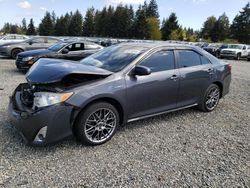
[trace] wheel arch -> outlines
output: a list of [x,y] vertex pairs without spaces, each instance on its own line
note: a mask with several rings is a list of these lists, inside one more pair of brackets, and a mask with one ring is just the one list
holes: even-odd
[[121,103],[118,100],[111,97],[99,97],[101,98],[97,98],[92,100],[87,103],[82,107],[81,108],[78,112],[74,119],[72,126],[73,132],[75,128],[75,125],[81,113],[90,106],[95,103],[102,102],[106,102],[112,104],[117,110],[119,114],[119,123],[120,125],[124,124],[126,120],[125,116],[125,112],[123,107]]
[[220,98],[222,98],[223,94],[223,86],[222,82],[218,81],[216,81],[212,83],[216,85],[219,87],[220,91]]
[[13,51],[16,50],[21,50],[23,53],[24,49],[20,47],[15,47],[11,49],[10,55],[12,56]]

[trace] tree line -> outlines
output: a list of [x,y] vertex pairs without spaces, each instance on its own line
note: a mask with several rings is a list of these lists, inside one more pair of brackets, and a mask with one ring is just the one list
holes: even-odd
[[250,4],[248,3],[235,17],[232,23],[230,24],[228,16],[224,13],[217,18],[213,16],[208,17],[200,31],[195,31],[191,28],[183,28],[178,22],[178,18],[175,13],[171,13],[169,17],[163,19],[162,23],[160,23],[158,7],[156,0],[151,0],[148,4],[145,0],[144,4],[138,6],[138,9],[135,11],[132,6],[121,4],[115,7],[111,6],[105,7],[101,10],[93,8],[88,8],[84,17],[79,10],[62,15],[58,17],[54,12],[46,12],[39,25],[36,29],[32,18],[27,26],[25,18],[23,20],[21,25],[5,23],[1,31],[5,33],[15,33],[31,35],[56,36],[75,36],[98,37],[128,38],[135,39],[168,40],[174,40],[197,41],[201,38],[213,42],[225,41],[230,39],[243,43],[250,43]]

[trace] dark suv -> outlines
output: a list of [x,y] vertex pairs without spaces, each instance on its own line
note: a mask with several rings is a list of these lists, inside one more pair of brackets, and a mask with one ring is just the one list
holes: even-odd
[[60,140],[69,136],[74,135],[84,144],[96,145],[105,143],[114,135],[119,125],[129,122],[165,113],[196,106],[204,112],[209,112],[215,109],[220,99],[228,93],[231,80],[231,66],[223,62],[201,49],[195,47],[176,44],[125,43],[106,48],[84,59],[79,63],[50,59],[40,59],[29,71],[26,76],[27,82],[18,86],[12,95],[9,106],[9,114],[12,121],[27,142],[33,144],[42,145]]
[[218,58],[220,57],[221,50],[224,49],[228,48],[228,44],[222,44],[215,43],[211,44],[207,45],[209,46],[202,48],[211,54]]

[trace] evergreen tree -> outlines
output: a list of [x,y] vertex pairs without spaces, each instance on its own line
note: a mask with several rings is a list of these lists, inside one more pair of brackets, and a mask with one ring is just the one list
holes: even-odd
[[36,29],[35,28],[33,19],[30,19],[30,22],[28,26],[26,34],[29,35],[36,35]]
[[156,0],[151,0],[148,5],[147,8],[147,17],[152,17],[159,18],[159,14],[158,7]]
[[216,17],[212,16],[210,18],[209,16],[205,22],[204,21],[203,27],[201,33],[203,38],[206,39],[211,39],[214,34],[213,35],[215,25],[217,21]]
[[86,36],[94,36],[95,32],[94,33],[95,29],[94,31],[95,26],[94,23],[95,14],[95,10],[92,6],[92,8],[88,9],[85,16],[83,24],[83,35]]
[[77,10],[72,16],[71,20],[70,21],[68,32],[68,35],[71,36],[81,36],[82,34],[83,22],[83,18],[80,12]]
[[24,17],[22,20],[22,28],[21,29],[23,34],[25,34],[27,32],[27,28],[26,19]]
[[119,4],[115,10],[114,14],[112,18],[112,23],[113,37],[122,38],[127,38],[131,27],[131,19],[129,15],[129,8],[127,6],[123,6],[121,3],[120,6]]
[[229,19],[226,15],[225,13],[221,15],[216,22],[212,31],[211,36],[211,40],[214,42],[223,41],[228,37],[229,33]]
[[146,8],[145,3],[144,6],[139,5],[138,10],[136,12],[134,24],[135,37],[139,39],[148,39],[149,35],[149,27],[147,23]]
[[169,17],[168,19],[167,17],[167,19],[163,21],[161,30],[162,34],[162,39],[165,40],[170,40],[170,36],[172,32],[173,31],[178,29],[179,27],[178,21],[177,17],[175,13],[171,13]]
[[129,27],[128,25],[129,29],[128,34],[128,38],[133,38],[135,37],[133,23],[134,25],[134,21],[135,17],[134,19],[135,15],[134,10],[132,5],[130,5],[127,13],[129,18],[129,24],[128,22]]
[[2,32],[6,34],[10,33],[11,24],[7,22],[7,24],[6,22],[1,30]]
[[250,3],[248,3],[236,17],[235,17],[231,26],[231,31],[232,37],[242,43],[250,43]]
[[49,36],[53,35],[54,31],[54,28],[52,18],[50,12],[46,12],[44,17],[41,22],[39,26],[39,34],[43,36]]

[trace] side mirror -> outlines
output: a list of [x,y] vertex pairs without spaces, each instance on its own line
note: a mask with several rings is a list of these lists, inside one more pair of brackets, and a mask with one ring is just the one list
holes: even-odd
[[65,49],[62,50],[62,54],[68,54],[69,52],[69,50],[65,48]]
[[34,43],[31,41],[29,41],[29,45],[32,45]]
[[133,69],[133,75],[144,76],[152,74],[151,73],[151,69],[147,67],[138,65]]

